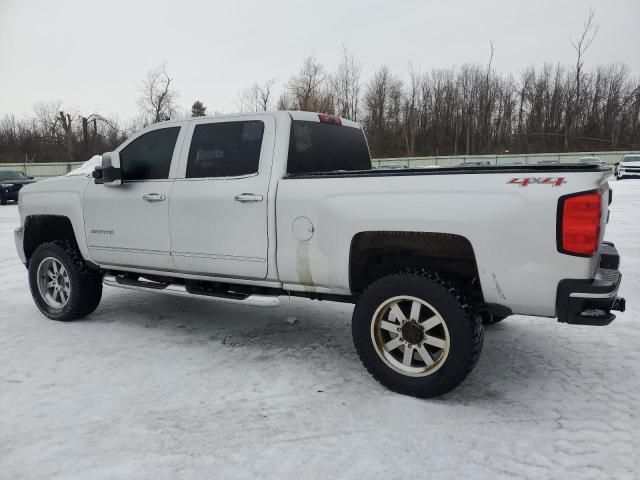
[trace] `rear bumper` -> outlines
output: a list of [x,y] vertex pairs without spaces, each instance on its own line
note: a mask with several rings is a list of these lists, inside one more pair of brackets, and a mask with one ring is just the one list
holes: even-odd
[[602,243],[600,250],[600,264],[593,279],[586,280],[582,279],[565,279],[559,282],[557,293],[556,311],[559,322],[583,325],[607,325],[616,318],[611,312],[612,310],[625,311],[625,300],[617,296],[621,280],[621,274],[619,270],[620,257],[614,245],[610,243]]

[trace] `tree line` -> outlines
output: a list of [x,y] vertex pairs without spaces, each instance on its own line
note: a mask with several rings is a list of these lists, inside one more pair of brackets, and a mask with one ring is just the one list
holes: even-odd
[[[237,92],[236,111],[301,110],[329,113],[362,122],[374,157],[512,153],[530,153],[640,149],[640,81],[623,63],[584,68],[585,54],[598,32],[591,12],[579,37],[571,43],[576,53],[576,63],[572,65],[547,64],[526,68],[517,75],[500,73],[493,68],[494,48],[492,44],[485,64],[466,64],[461,67],[421,71],[410,64],[405,75],[398,75],[382,64],[367,81],[362,79],[362,65],[346,47],[336,68],[331,72],[312,55],[305,59],[297,72],[284,82],[274,78],[255,83]],[[207,107],[197,99],[189,111],[181,111],[177,104],[178,94],[164,63],[149,72],[139,85],[139,116],[123,125],[117,120],[96,113],[84,114],[69,112],[59,101],[35,105],[33,118],[20,119],[8,114],[0,122],[0,162],[83,161],[95,154],[113,149],[135,131],[149,124],[173,118],[206,115]]]

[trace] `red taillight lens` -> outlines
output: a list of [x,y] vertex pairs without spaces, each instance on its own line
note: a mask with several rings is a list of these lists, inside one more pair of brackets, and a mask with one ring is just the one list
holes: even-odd
[[561,250],[567,253],[582,255],[591,255],[597,252],[600,232],[601,212],[601,192],[583,194],[570,197],[564,199],[562,205],[561,242],[562,240]]
[[320,122],[333,124],[336,125],[342,125],[341,118],[336,116],[319,113],[318,115]]

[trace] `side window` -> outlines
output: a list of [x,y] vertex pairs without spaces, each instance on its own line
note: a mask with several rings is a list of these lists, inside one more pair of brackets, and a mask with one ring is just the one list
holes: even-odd
[[134,180],[167,179],[174,150],[180,127],[171,127],[152,131],[141,136],[125,147],[120,153],[120,157],[122,176],[124,180]]
[[260,121],[244,121],[240,122],[232,122],[201,124],[195,127],[189,153],[186,174],[186,178],[227,177],[253,174],[258,172],[259,161],[264,128],[264,123]]
[[299,174],[344,171],[369,170],[372,168],[370,156],[364,133],[362,129],[319,122],[293,120],[291,128],[289,150],[288,154],[287,173],[295,175]]

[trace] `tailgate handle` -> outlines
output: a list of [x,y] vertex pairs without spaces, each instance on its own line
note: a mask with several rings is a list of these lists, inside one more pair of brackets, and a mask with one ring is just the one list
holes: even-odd
[[258,202],[263,201],[263,197],[264,196],[251,193],[241,193],[243,194],[239,194],[234,197],[235,201],[237,201],[243,203]]

